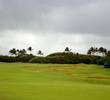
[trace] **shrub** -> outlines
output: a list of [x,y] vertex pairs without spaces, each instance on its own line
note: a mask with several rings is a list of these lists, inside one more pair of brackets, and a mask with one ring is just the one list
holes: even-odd
[[104,64],[104,68],[110,68],[110,59],[109,59],[105,61]]
[[96,56],[95,55],[91,56],[91,62],[92,60],[91,64],[97,64],[97,63],[101,57],[100,56]]
[[29,60],[35,57],[35,56],[31,54],[32,55],[24,54],[20,54],[22,55],[17,56],[18,62],[29,62]]
[[61,56],[55,55],[57,56],[49,56],[45,57],[45,63],[56,63],[63,64],[64,62],[64,58],[65,57]]
[[106,57],[102,57],[98,60],[97,64],[100,65],[104,65],[104,62],[108,60],[110,58]]
[[81,59],[81,63],[90,64],[91,60],[90,58],[85,56],[86,57],[82,57]]
[[16,62],[17,60],[17,58],[16,57],[8,56],[2,56],[1,54],[0,58],[0,62],[8,62],[6,63],[12,62]]
[[75,64],[79,63],[78,58],[79,57],[75,54],[71,52],[57,52],[59,53],[54,53],[47,56],[45,58],[46,63],[53,63],[66,64]]
[[71,52],[69,53],[65,53],[65,63],[70,64],[75,64],[79,63],[79,59],[77,55],[78,54],[75,54]]
[[29,60],[29,63],[44,63],[44,57],[36,56],[38,57],[35,57]]
[[93,64],[97,64],[97,62],[100,58],[100,56],[92,55],[86,55],[80,54],[78,55],[79,61],[80,63]]
[[65,54],[65,52],[55,52],[57,53],[53,53],[48,55],[46,55],[50,57],[51,55],[51,57],[56,56],[64,56]]

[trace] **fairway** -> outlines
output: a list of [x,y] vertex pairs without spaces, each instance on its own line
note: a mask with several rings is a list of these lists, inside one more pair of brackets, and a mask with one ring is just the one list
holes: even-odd
[[0,63],[0,100],[110,100],[110,69],[104,69],[103,66],[99,66],[90,64],[91,65],[83,64],[39,64],[19,63]]

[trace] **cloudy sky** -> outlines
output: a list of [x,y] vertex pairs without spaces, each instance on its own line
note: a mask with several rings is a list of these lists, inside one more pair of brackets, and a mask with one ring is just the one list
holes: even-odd
[[31,46],[34,50],[32,52],[33,54],[37,54],[38,50],[40,50],[46,55],[55,52],[60,52],[64,51],[65,47],[69,47],[72,51],[73,52],[86,53],[88,49],[92,46],[93,47],[98,47],[102,46],[110,50],[110,45],[109,47],[110,39],[110,0],[0,0],[0,54],[8,54],[8,51],[13,48],[22,49],[26,49]]

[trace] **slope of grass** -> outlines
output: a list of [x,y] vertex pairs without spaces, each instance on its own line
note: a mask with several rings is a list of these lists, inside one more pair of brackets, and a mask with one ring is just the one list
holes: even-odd
[[110,79],[109,81],[110,75],[110,69],[104,69],[103,66],[92,65],[82,64],[71,65],[67,64],[36,64],[18,63],[0,63],[0,100],[109,100],[110,98],[110,94],[109,96],[110,90]]

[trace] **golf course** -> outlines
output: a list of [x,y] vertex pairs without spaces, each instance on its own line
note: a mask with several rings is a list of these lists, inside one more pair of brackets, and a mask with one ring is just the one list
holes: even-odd
[[22,63],[0,63],[0,100],[110,100],[110,70],[109,68],[105,68],[102,66],[97,65],[93,64],[40,64]]

